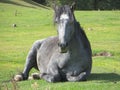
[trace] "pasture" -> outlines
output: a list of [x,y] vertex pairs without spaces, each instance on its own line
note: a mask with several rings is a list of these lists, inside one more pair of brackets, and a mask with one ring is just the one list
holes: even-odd
[[[105,89],[114,90],[119,90],[120,86],[120,11],[75,11],[75,15],[77,20],[81,23],[81,25],[84,29],[91,43],[91,44],[93,55],[97,53],[106,52],[112,54],[109,56],[94,56],[93,59],[93,64],[92,73],[87,82],[70,82],[50,83],[45,82],[47,81],[41,80],[31,80],[19,82],[8,82],[12,77],[14,75],[22,71],[23,67],[24,67],[25,59],[30,48],[35,40],[42,39],[51,36],[56,35],[56,28],[53,23],[53,10],[49,9],[45,9],[47,8],[42,6],[38,8],[38,5],[31,2],[31,0],[29,2],[22,0],[9,0],[13,2],[12,3],[8,2],[0,2],[0,90],[97,90],[107,90]],[[37,71],[33,69],[30,73],[35,72]],[[13,24],[16,24],[16,27],[13,26]]]

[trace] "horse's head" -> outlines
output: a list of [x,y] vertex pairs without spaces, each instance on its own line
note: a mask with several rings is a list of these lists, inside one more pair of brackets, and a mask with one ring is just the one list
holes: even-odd
[[55,13],[54,21],[57,25],[57,29],[59,40],[58,46],[60,47],[60,52],[62,53],[66,53],[68,49],[69,45],[69,43],[73,35],[74,31],[74,25],[75,19],[73,11],[73,5],[71,6],[66,5],[59,7],[57,6],[56,5],[54,9]]

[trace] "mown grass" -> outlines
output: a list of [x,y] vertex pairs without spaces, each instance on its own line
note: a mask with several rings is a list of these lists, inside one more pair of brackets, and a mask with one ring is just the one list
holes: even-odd
[[[119,90],[120,86],[120,25],[120,11],[75,11],[75,15],[77,20],[80,22],[82,27],[84,28],[87,35],[91,43],[93,54],[96,53],[104,51],[110,52],[113,56],[109,57],[104,57],[106,56],[100,57],[93,57],[93,64],[92,73],[87,82],[71,82],[49,83],[45,82],[47,81],[41,80],[31,80],[19,82],[18,81],[16,86],[17,90],[71,90],[107,90],[105,89],[114,90]],[[17,83],[6,82],[8,83],[2,82],[8,80],[12,77],[12,76],[20,71],[22,71],[24,67],[25,59],[29,50],[32,45],[32,43],[36,40],[48,37],[54,35],[56,35],[56,28],[53,24],[53,12],[52,10],[44,9],[26,2],[23,1],[25,0],[10,0],[22,5],[17,5],[13,3],[6,3],[0,2],[0,90],[13,90],[15,89],[13,85]],[[17,25],[17,27],[12,27],[13,23]],[[32,70],[33,73],[36,70]]]

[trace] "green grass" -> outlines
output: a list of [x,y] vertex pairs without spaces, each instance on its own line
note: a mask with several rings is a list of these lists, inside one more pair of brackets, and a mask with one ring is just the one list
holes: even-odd
[[[114,90],[119,90],[120,86],[120,25],[120,11],[75,11],[75,15],[77,20],[81,23],[81,25],[84,29],[91,43],[93,53],[97,53],[102,51],[106,51],[111,53],[114,55],[110,57],[93,57],[93,64],[92,73],[87,82],[71,82],[49,83],[45,82],[47,81],[41,80],[29,80],[27,81],[17,82],[17,86],[18,90],[72,90],[107,90],[105,89]],[[35,40],[42,39],[51,36],[56,35],[56,28],[53,24],[53,11],[51,10],[42,8],[35,4],[31,4],[31,0],[27,1],[21,0],[1,0],[3,1],[7,1],[5,4],[4,2],[0,2],[0,90],[6,90],[8,86],[8,90],[14,90],[13,85],[16,83],[1,83],[4,81],[9,80],[12,76],[20,71],[22,71],[24,67],[25,59],[30,48]],[[14,24],[18,26],[14,28],[12,25]],[[13,2],[11,3],[7,3],[9,1]],[[36,70],[32,70],[33,73]],[[18,13],[15,15],[16,11]]]

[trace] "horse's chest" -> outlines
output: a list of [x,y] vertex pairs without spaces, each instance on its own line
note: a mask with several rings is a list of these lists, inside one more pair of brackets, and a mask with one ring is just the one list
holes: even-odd
[[72,63],[70,64],[69,62],[69,65],[67,65],[63,68],[61,70],[62,73],[66,75],[70,75],[75,76],[79,75],[82,70],[82,68],[80,64],[76,63]]
[[78,75],[84,68],[85,66],[83,60],[79,58],[75,58],[68,55],[67,57],[60,61],[58,65],[59,65],[59,67],[64,74]]

